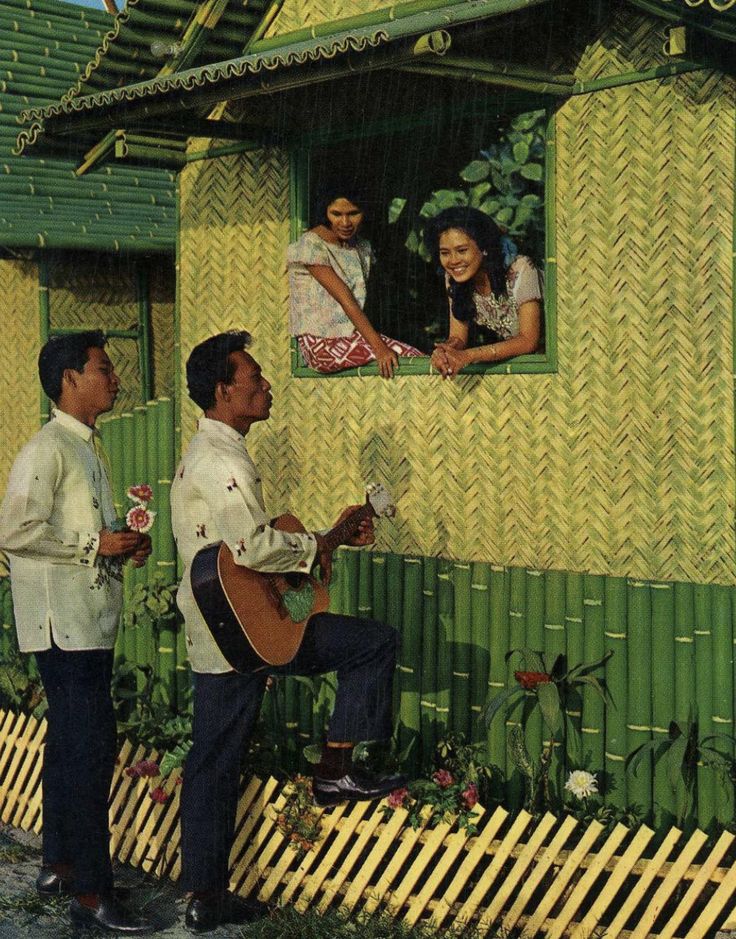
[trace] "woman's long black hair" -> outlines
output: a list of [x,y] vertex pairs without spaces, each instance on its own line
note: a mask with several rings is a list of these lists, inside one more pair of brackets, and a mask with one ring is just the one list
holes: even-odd
[[369,201],[361,185],[350,179],[332,179],[318,188],[312,200],[310,222],[311,228],[321,224],[329,227],[330,222],[327,216],[327,209],[334,202],[341,198],[345,198],[364,212]]
[[[478,246],[485,255],[483,265],[488,275],[492,291],[497,297],[507,294],[505,265],[501,242],[502,234],[495,222],[486,214],[474,208],[461,206],[446,209],[430,220],[425,228],[424,239],[437,270],[444,274],[439,255],[439,242],[441,234],[450,229],[458,229],[466,233]],[[457,283],[450,278],[448,288],[453,314],[456,319],[465,322],[472,321],[475,315],[475,307],[472,297],[474,289],[472,281]]]

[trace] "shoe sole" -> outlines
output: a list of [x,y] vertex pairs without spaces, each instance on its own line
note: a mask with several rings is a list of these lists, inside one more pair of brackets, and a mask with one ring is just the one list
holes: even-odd
[[391,792],[368,797],[362,796],[355,796],[340,794],[321,796],[317,794],[313,794],[314,802],[321,807],[328,807],[337,805],[343,803],[368,802],[379,801],[385,799]]

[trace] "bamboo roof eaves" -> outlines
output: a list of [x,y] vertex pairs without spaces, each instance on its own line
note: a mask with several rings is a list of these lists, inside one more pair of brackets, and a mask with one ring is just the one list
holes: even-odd
[[80,74],[113,20],[107,13],[51,0],[0,0],[0,245],[22,248],[35,247],[78,248],[140,252],[173,252],[176,228],[175,175],[168,170],[117,164],[100,168],[93,176],[80,181],[74,175],[75,165],[66,154],[19,158],[10,155],[18,132],[17,114],[30,106],[42,106],[59,98]]
[[76,98],[67,96],[61,102],[42,108],[30,108],[21,114],[20,121],[31,125],[19,132],[16,153],[22,153],[26,147],[34,144],[45,131],[45,123],[48,119],[68,117],[181,92],[186,95],[199,89],[215,89],[221,83],[250,76],[260,76],[293,67],[332,59],[351,53],[361,53],[387,45],[393,41],[408,38],[447,27],[455,26],[541,5],[551,0],[457,0],[431,10],[352,30],[293,42],[285,34],[283,45],[225,61],[187,70],[164,77]]

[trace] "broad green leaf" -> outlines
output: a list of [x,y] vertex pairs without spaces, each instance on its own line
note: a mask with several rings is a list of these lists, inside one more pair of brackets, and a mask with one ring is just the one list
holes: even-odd
[[322,754],[322,748],[316,744],[311,744],[304,747],[303,754],[308,763],[315,765],[320,762]]
[[528,193],[521,197],[521,204],[534,208],[540,206],[542,203],[541,197],[536,194],[532,193]]
[[520,164],[524,164],[529,158],[529,146],[525,141],[520,141],[515,143],[513,149],[513,153],[515,161]]
[[470,192],[470,205],[476,208],[480,205],[483,199],[491,189],[491,183],[486,182],[473,186]]
[[487,160],[474,160],[460,171],[460,177],[467,182],[475,183],[487,179],[490,171],[490,166]]
[[543,169],[541,165],[537,163],[528,163],[521,167],[520,171],[520,175],[526,179],[539,182],[543,177]]
[[389,224],[394,224],[400,216],[407,202],[406,198],[396,197],[390,201],[388,212],[388,220]]
[[557,732],[561,725],[561,714],[559,692],[557,686],[552,682],[547,682],[542,684],[537,687],[536,692],[542,714],[543,719],[546,724],[553,733]]
[[489,726],[495,715],[501,711],[504,707],[510,707],[512,699],[520,697],[524,694],[523,690],[517,685],[506,689],[487,703],[481,713],[480,718]]
[[671,741],[667,758],[667,769],[669,782],[672,789],[676,789],[679,781],[682,777],[686,768],[684,762],[688,741],[687,736],[683,735]]
[[499,211],[496,217],[496,221],[499,225],[504,226],[509,224],[513,216],[513,210],[509,208],[504,208]]

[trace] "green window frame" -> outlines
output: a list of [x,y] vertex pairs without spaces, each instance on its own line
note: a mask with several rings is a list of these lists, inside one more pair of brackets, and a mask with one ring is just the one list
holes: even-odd
[[[547,105],[545,132],[546,153],[544,171],[545,194],[544,198],[545,248],[544,324],[545,352],[523,355],[497,363],[481,363],[468,366],[463,369],[462,375],[477,375],[543,374],[556,373],[558,369],[557,354],[556,282],[557,278],[555,190],[556,156],[556,118],[554,108]],[[309,179],[311,146],[301,144],[290,148],[290,240],[295,241],[307,230],[309,214]],[[296,339],[292,337],[290,343],[291,373],[293,377],[331,379],[380,375],[376,363],[332,373],[319,372],[308,367],[301,356]],[[400,359],[399,376],[438,375],[431,366],[429,357]]]

